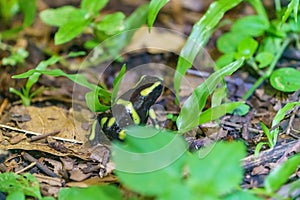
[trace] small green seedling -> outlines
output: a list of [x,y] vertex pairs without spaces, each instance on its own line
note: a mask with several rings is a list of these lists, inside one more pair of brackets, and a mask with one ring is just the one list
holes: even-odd
[[1,173],[0,176],[0,191],[7,194],[6,199],[9,200],[25,200],[25,197],[31,197],[35,198],[39,200],[54,200],[54,198],[52,197],[42,197],[41,193],[40,192],[40,186],[38,181],[35,176],[29,173],[26,173],[22,175],[20,175],[13,173],[10,172],[6,173]]
[[282,108],[278,111],[274,118],[272,122],[272,127],[276,127],[277,128],[272,129],[271,131],[264,123],[260,122],[262,129],[267,137],[268,141],[269,142],[259,142],[256,147],[255,150],[255,154],[254,152],[255,157],[257,157],[259,153],[259,152],[263,146],[264,145],[268,145],[271,149],[276,145],[278,136],[279,134],[279,127],[277,127],[286,115],[287,112],[293,109],[297,106],[300,106],[300,103],[298,102],[289,102]]
[[[28,106],[30,105],[31,101],[32,98],[38,94],[43,91],[44,87],[41,87],[36,90],[32,92],[31,90],[32,90],[33,85],[37,83],[42,73],[39,71],[44,71],[46,70],[48,66],[52,65],[62,60],[63,58],[64,57],[57,56],[53,56],[48,59],[44,61],[41,61],[34,70],[30,70],[22,74],[12,76],[12,78],[28,78],[28,79],[25,86],[20,91],[14,88],[10,88],[10,92],[15,94],[19,96],[21,98],[23,105]],[[79,52],[75,53],[73,52],[68,55],[68,57],[78,56],[79,55],[83,55],[83,52]]]
[[25,59],[26,58],[27,58],[29,54],[25,49],[21,48],[15,48],[12,46],[3,42],[0,39],[0,50],[9,52],[11,54],[7,57],[2,58],[2,65],[4,66],[8,65],[10,66],[14,66],[18,64],[24,63]]

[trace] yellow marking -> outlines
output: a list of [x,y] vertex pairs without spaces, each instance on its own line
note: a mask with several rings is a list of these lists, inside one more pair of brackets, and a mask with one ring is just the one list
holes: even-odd
[[140,124],[140,118],[138,114],[135,110],[131,102],[130,101],[122,100],[124,99],[119,99],[117,102],[117,104],[121,104],[121,105],[125,106],[126,110],[130,112],[133,120],[135,124],[138,124],[136,125]]
[[143,96],[148,96],[155,88],[161,84],[162,83],[158,81],[154,83],[149,87],[144,89],[139,93]]
[[89,134],[89,139],[90,141],[94,140],[96,135],[96,131],[95,128],[98,122],[99,121],[95,120],[92,125],[91,127],[90,136]]
[[119,136],[118,136],[120,140],[124,140],[126,136],[126,134],[125,130],[121,130],[119,133]]
[[112,127],[116,120],[114,117],[111,117],[108,122],[107,126],[108,128]]
[[104,127],[104,124],[107,122],[108,118],[107,117],[103,117],[101,120],[101,127]]
[[150,109],[149,112],[149,117],[153,119],[156,119],[156,114],[154,110],[152,109]]

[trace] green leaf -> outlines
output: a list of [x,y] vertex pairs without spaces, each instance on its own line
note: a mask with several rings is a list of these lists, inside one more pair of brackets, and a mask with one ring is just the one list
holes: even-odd
[[[287,112],[292,109],[296,106],[300,106],[300,103],[298,102],[289,102],[282,108],[277,112],[272,122],[272,127],[273,127],[279,124],[284,118]],[[279,131],[279,127],[272,130],[270,132],[271,137],[272,135],[273,141],[273,145],[275,145],[276,144]]]
[[242,116],[246,115],[249,111],[250,110],[250,106],[248,106],[247,104],[243,104],[239,106],[231,112],[228,113],[237,115]]
[[126,64],[123,64],[123,65],[118,75],[114,80],[113,85],[113,90],[111,100],[112,98],[112,105],[114,104],[117,97],[117,96],[119,89],[120,84],[124,75],[126,71]]
[[98,22],[96,26],[97,28],[97,30],[102,31],[106,34],[108,35],[112,35],[117,33],[125,29],[125,26],[124,21],[125,15],[121,12],[114,12],[116,13],[106,15],[102,20]]
[[25,200],[25,196],[23,192],[21,191],[17,191],[19,190],[15,191],[14,191],[8,194],[6,198],[6,200]]
[[230,64],[215,72],[204,81],[201,85],[196,88],[192,94],[184,103],[182,107],[176,122],[178,129],[180,132],[184,132],[190,130],[195,127],[199,125],[199,117],[203,108],[208,97],[215,89],[224,76],[229,75],[230,75],[243,65],[244,59],[242,58]]
[[266,136],[267,136],[268,142],[269,147],[272,148],[275,146],[276,142],[277,141],[273,142],[274,140],[274,134],[271,134],[270,129],[262,122],[260,122],[261,127]]
[[96,200],[97,199],[108,199],[123,200],[122,196],[120,192],[115,186],[111,185],[106,185],[98,186],[94,185],[96,186],[91,186],[84,188],[74,188],[76,187],[69,188],[61,188],[58,194],[58,198],[59,200],[82,199]]
[[239,4],[243,0],[219,0],[211,3],[207,11],[204,15],[193,27],[192,31],[180,53],[180,56],[176,67],[176,71],[174,79],[174,87],[177,95],[179,94],[179,90],[181,83],[183,77],[187,70],[191,67],[194,60],[199,53],[200,53],[207,42],[213,31],[213,30],[222,18],[226,11],[227,11]]
[[101,52],[99,56],[92,62],[95,63],[99,63],[107,60],[116,59],[116,58],[121,50],[129,43],[132,37],[136,30],[146,22],[146,20],[148,9],[148,4],[145,4],[136,9],[125,21],[125,30],[115,36],[109,38],[96,47],[95,50]]
[[233,103],[228,103],[222,104],[218,106],[210,108],[206,110],[200,114],[199,121],[198,123],[201,124],[209,122],[213,120],[214,120],[218,119],[226,114],[231,112],[238,107],[244,104],[244,102],[231,102]]
[[300,163],[300,155],[298,154],[297,154],[281,164],[273,170],[270,173],[266,178],[264,182],[265,189],[270,193],[275,192],[286,182],[287,182],[289,178],[296,170],[299,167]]
[[252,38],[251,37],[247,37],[240,41],[237,48],[237,54],[236,56],[237,58],[244,57],[247,59],[251,58],[255,52],[258,46],[258,42]]
[[90,22],[89,20],[79,20],[77,21],[70,21],[65,24],[58,29],[58,32],[56,32],[54,39],[56,45],[62,44],[67,42],[71,40],[83,32],[83,31]]
[[103,105],[99,102],[99,91],[97,88],[95,91],[91,91],[86,93],[85,98],[85,100],[89,109],[94,112],[103,112],[109,109],[111,107]]
[[225,196],[223,200],[242,200],[244,199],[249,200],[262,200],[262,199],[257,197],[248,190],[244,190],[240,191],[234,192],[230,194]]
[[72,6],[65,6],[55,9],[49,9],[45,10],[40,13],[40,17],[44,23],[45,23],[52,26],[57,26],[59,27],[64,25],[71,21],[83,21],[81,20],[85,19],[85,15],[86,13],[81,10],[76,8]]
[[130,127],[126,132],[126,136],[125,143],[113,143],[113,149],[112,158],[116,166],[115,172],[121,182],[129,188],[144,195],[156,195],[160,196],[169,194],[171,190],[170,190],[178,185],[182,185],[182,172],[185,159],[186,148],[187,148],[185,140],[180,136],[170,131],[144,127]]
[[221,34],[223,35],[219,37],[217,41],[217,47],[219,51],[225,54],[232,53],[230,52],[235,52],[237,49],[238,45],[242,39],[244,39],[246,36],[237,32],[227,32],[229,33]]
[[234,142],[230,143],[218,142],[220,143],[213,144],[198,151],[193,154],[188,161],[189,180],[186,181],[188,185],[192,190],[197,192],[200,197],[200,194],[203,200],[206,196],[215,197],[214,199],[219,196],[227,193],[238,187],[243,177],[243,170],[241,164],[241,159],[246,155],[246,151],[244,143],[239,142]]
[[232,32],[235,32],[242,35],[257,37],[262,35],[266,29],[267,30],[269,27],[269,26],[263,18],[257,15],[253,15],[249,16],[243,17],[237,20],[233,25],[231,29]]
[[259,142],[256,146],[254,152],[254,157],[257,158],[259,154],[260,151],[264,145],[269,145],[270,147],[270,144],[266,142]]
[[94,15],[98,13],[108,2],[108,0],[82,0],[81,3],[80,7],[87,12],[92,14]]
[[231,52],[224,54],[217,59],[216,64],[217,68],[219,69],[229,64],[234,61],[235,56],[235,52]]
[[285,67],[287,68],[281,68],[273,71],[270,77],[270,82],[272,86],[273,87],[278,90],[285,92],[292,92],[296,91],[300,89],[300,71],[297,70],[293,68]]
[[163,6],[169,2],[169,0],[151,0],[149,7],[148,18],[147,16],[148,20],[148,23],[149,31],[153,25],[158,13]]
[[0,174],[0,191],[8,193],[9,194],[14,193],[16,194],[12,194],[12,198],[15,197],[21,197],[21,193],[24,195],[38,198],[40,199],[41,198],[41,194],[39,188],[39,183],[37,179],[31,174],[27,173],[20,175],[9,172],[10,173],[4,173]]
[[30,26],[33,22],[35,18],[36,10],[36,0],[19,0],[20,11],[21,10],[23,12],[24,16],[24,23],[23,21],[24,26]]
[[297,23],[297,16],[299,8],[299,0],[291,0],[288,5],[286,10],[283,16],[282,17],[281,22],[282,24],[286,22],[286,21],[290,16],[292,11],[294,11],[294,18]]
[[265,51],[263,52],[261,52],[256,55],[255,58],[256,61],[259,62],[259,68],[263,68],[271,64],[272,61],[274,56],[273,55],[272,53]]

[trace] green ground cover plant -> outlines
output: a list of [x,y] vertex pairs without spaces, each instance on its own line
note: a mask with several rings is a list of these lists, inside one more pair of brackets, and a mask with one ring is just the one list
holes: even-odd
[[[270,82],[273,87],[284,92],[292,92],[299,89],[299,72],[291,68],[274,69],[286,46],[294,42],[299,42],[297,34],[300,30],[297,17],[299,1],[293,0],[283,9],[276,0],[276,19],[269,19],[260,0],[248,0],[258,14],[241,18],[233,23],[230,31],[219,38],[217,44],[219,51],[224,54],[217,60],[216,71],[202,84],[197,87],[183,105],[176,120],[178,132],[174,132],[143,127],[134,127],[128,130],[127,144],[113,143],[113,159],[116,164],[116,173],[121,183],[135,192],[158,199],[198,199],[200,195],[204,199],[260,199],[265,196],[279,198],[276,193],[294,172],[300,164],[300,156],[297,154],[280,165],[268,175],[262,188],[249,190],[244,190],[239,187],[243,177],[243,170],[241,166],[241,160],[245,155],[245,145],[241,142],[235,142],[229,143],[219,142],[193,153],[186,151],[187,145],[181,135],[203,123],[215,120],[228,113],[242,107],[247,113],[247,107],[244,102],[228,102],[224,77],[233,73],[246,63],[254,69],[260,76],[251,89],[244,97],[245,101],[262,82],[270,78]],[[82,33],[85,28],[92,28],[96,39],[86,44],[91,47],[98,42],[106,39],[110,36],[134,28],[140,27],[148,16],[148,24],[150,30],[159,11],[168,1],[162,1],[152,0],[151,3],[138,8],[132,15],[127,18],[120,12],[105,16],[98,21],[99,11],[106,5],[107,1],[99,1],[83,0],[79,8],[69,6],[43,11],[40,15],[44,22],[50,25],[59,27],[55,37],[55,44],[62,44],[71,40]],[[94,84],[89,83],[84,76],[77,74],[68,74],[58,69],[48,70],[48,66],[59,61],[62,57],[54,56],[49,59],[40,63],[36,68],[12,78],[29,78],[21,92],[11,88],[11,92],[20,96],[25,106],[29,105],[32,98],[39,91],[31,91],[32,86],[36,83],[41,75],[60,76],[65,76],[76,83],[89,88],[91,92],[86,95],[87,104],[92,111],[103,112],[110,108],[110,103],[115,100],[119,85],[126,70],[124,65],[114,83],[113,92]],[[189,37],[180,54],[174,79],[174,87],[178,93],[182,77],[191,66],[194,60],[204,47],[226,12],[242,2],[241,0],[220,0],[211,4],[205,15],[195,24]],[[88,194],[91,199],[105,198],[111,194],[116,199],[122,199],[122,195],[115,186],[94,186],[85,189],[73,188],[60,189],[59,199],[69,199],[81,195],[85,198]],[[128,32],[126,39],[122,36],[114,37],[106,43],[109,47],[109,56],[116,57],[122,48],[126,46],[134,32]],[[271,130],[262,124],[263,129],[268,139],[267,143],[261,143],[257,146],[256,153],[266,144],[271,148],[275,146],[279,132],[277,128]],[[277,114],[273,120],[272,127],[278,125],[288,111],[300,103],[288,103]],[[131,157],[131,152],[135,155],[143,155],[150,152],[159,152],[156,163],[151,163],[146,156]],[[202,111],[209,95],[216,99],[212,108]],[[141,140],[133,136],[141,132],[155,136],[145,140]],[[151,170],[151,166],[157,170],[134,174],[135,170]],[[165,154],[161,154],[161,148],[167,146]],[[164,166],[160,166],[161,160],[168,161]],[[22,191],[22,197],[31,194]],[[18,180],[11,185],[18,187]],[[247,32],[240,31],[244,29],[247,24]],[[100,105],[99,98],[104,102]],[[114,25],[112,30],[110,22]],[[5,193],[10,191],[2,189]],[[299,180],[294,186],[299,185]]]

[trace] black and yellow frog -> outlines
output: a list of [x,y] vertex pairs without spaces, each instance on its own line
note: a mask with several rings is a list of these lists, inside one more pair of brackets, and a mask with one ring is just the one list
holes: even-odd
[[112,107],[110,111],[105,113],[98,114],[96,119],[92,125],[88,138],[88,139],[92,146],[101,143],[101,138],[103,138],[103,133],[111,140],[117,139],[118,140],[124,140],[126,134],[124,128],[131,125],[135,125],[146,124],[149,116],[154,126],[158,127],[154,110],[150,108],[156,101],[161,94],[163,89],[163,82],[160,78],[153,76],[142,76],[140,80],[136,84],[136,85],[122,95],[120,97]]

